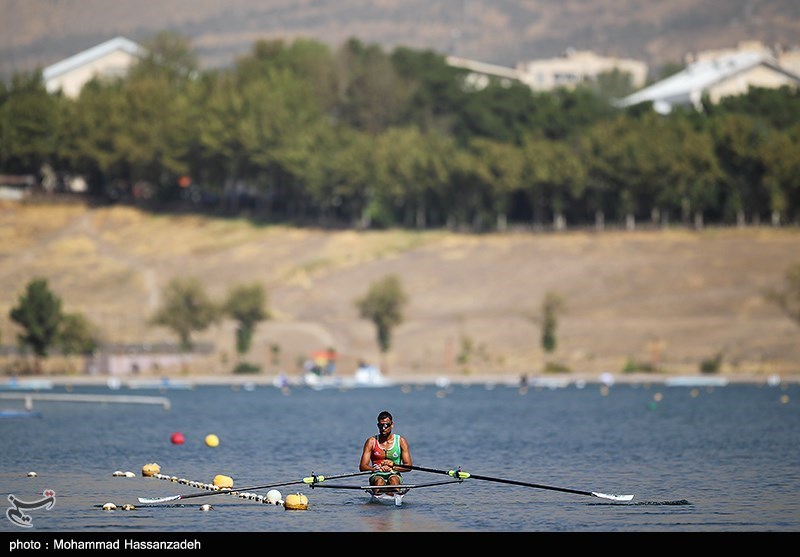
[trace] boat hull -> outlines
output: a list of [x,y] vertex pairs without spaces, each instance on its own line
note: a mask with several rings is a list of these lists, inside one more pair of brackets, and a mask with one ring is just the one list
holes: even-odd
[[401,506],[404,497],[408,490],[404,489],[393,493],[389,493],[370,491],[370,502],[386,505],[395,506]]

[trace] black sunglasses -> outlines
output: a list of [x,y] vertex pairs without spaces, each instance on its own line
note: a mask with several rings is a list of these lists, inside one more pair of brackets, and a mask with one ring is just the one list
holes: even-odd
[[390,423],[377,423],[377,427],[380,429],[384,429],[388,428],[392,426],[392,425],[391,421]]

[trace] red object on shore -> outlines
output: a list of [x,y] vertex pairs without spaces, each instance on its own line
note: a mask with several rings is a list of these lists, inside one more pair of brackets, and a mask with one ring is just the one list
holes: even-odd
[[183,444],[185,440],[183,434],[179,432],[174,432],[171,436],[171,442],[174,444]]

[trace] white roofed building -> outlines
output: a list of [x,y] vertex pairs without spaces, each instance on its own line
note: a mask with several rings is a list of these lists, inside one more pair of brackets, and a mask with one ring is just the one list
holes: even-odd
[[637,88],[641,87],[646,83],[648,68],[646,63],[638,60],[613,57],[600,56],[590,51],[580,51],[569,48],[562,56],[517,63],[516,67],[522,81],[535,91],[547,91],[559,88],[571,88],[586,82],[594,82],[602,74],[617,71],[630,74],[632,87]]
[[138,61],[145,53],[144,48],[132,41],[124,37],[118,36],[43,69],[43,77],[47,91],[53,93],[61,90],[67,97],[77,97],[85,84],[96,77],[116,78],[125,76],[132,64]]
[[[724,97],[747,94],[750,87],[777,88],[786,85],[795,87],[800,86],[800,75],[793,70],[794,58],[789,53],[780,61],[768,49],[751,47],[748,42],[747,48],[718,52],[702,53],[694,58],[694,62],[689,63],[684,70],[614,102],[616,106],[623,108],[646,102],[652,102],[654,110],[662,114],[668,114],[675,106],[690,106],[698,110],[702,109],[702,100],[705,95],[711,103],[716,104]],[[782,60],[791,61],[789,65],[783,65]]]

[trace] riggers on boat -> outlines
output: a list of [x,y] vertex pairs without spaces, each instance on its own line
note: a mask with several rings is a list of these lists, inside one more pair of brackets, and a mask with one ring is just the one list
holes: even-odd
[[436,469],[404,464],[403,467],[408,469],[446,475],[451,479],[427,483],[375,486],[326,484],[322,482],[328,480],[372,474],[372,470],[331,476],[313,474],[303,478],[276,483],[253,486],[234,491],[229,488],[222,488],[181,480],[158,473],[150,474],[150,476],[184,483],[214,490],[209,493],[196,493],[153,498],[139,497],[139,503],[158,504],[192,498],[224,494],[234,495],[263,502],[273,502],[269,498],[249,492],[250,490],[263,489],[299,484],[304,484],[311,488],[355,489],[366,491],[369,495],[369,501],[388,505],[401,506],[406,493],[413,488],[429,487],[453,483],[461,483],[467,479],[481,480],[511,485],[583,495],[620,502],[629,502],[635,497],[631,494],[611,494],[546,485],[474,474],[462,471],[460,467],[456,469]]

